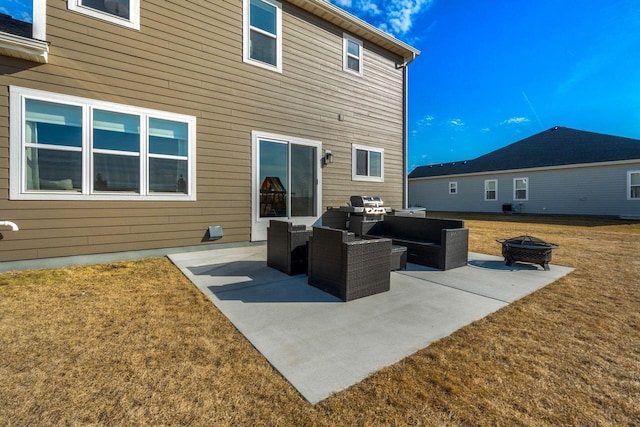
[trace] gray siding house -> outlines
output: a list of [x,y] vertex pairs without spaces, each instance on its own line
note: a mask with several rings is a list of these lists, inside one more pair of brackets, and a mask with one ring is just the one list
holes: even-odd
[[[264,240],[270,218],[289,219],[299,224],[312,224],[320,219],[328,206],[344,205],[352,194],[379,194],[390,206],[403,207],[406,181],[406,132],[407,66],[420,52],[324,0],[218,0],[168,1],[27,0],[33,2],[33,22],[19,22],[7,15],[0,16],[0,221],[12,221],[20,228],[16,233],[1,225],[0,263],[113,253],[155,251]],[[210,240],[209,226],[221,226],[223,238]]]
[[588,132],[562,127],[555,127],[472,160],[416,167],[408,176],[409,205],[424,207],[429,211],[494,213],[506,212],[530,214],[602,216],[640,219],[640,140]]

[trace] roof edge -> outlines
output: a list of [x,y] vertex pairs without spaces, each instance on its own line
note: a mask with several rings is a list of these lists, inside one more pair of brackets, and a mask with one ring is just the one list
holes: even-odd
[[401,56],[406,60],[410,62],[421,53],[419,50],[368,23],[326,0],[286,0],[290,3],[299,7],[348,31],[352,32],[361,37],[388,50]]
[[522,169],[500,169],[496,170],[462,173],[448,174],[419,177],[407,177],[408,180],[429,180],[445,178],[486,175],[509,174],[525,172],[532,172],[563,169],[575,169],[593,167],[612,166],[616,166],[628,164],[638,164],[640,159],[630,159],[628,160],[621,160],[572,164],[548,166],[524,168]]

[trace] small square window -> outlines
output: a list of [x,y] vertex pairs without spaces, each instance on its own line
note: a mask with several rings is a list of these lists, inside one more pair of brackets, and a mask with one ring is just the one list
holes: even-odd
[[352,37],[345,33],[343,36],[343,67],[344,71],[348,71],[359,75],[363,75],[363,42]]
[[362,146],[354,144],[352,147],[352,179],[356,181],[367,181],[384,182],[384,149]]

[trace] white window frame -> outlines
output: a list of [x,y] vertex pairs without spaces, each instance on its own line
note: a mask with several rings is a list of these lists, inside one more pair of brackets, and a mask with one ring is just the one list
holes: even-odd
[[73,11],[99,19],[125,27],[137,30],[140,30],[140,0],[130,0],[129,7],[129,19],[123,18],[85,6],[82,0],[68,0],[68,9]]
[[[250,24],[250,4],[251,0],[243,0],[243,61],[249,64],[280,73],[282,73],[282,6],[280,2],[273,0],[258,0],[271,6],[276,8],[276,66],[251,58],[251,32],[252,28]],[[256,28],[253,30],[272,38],[272,35],[264,32]]]
[[[142,201],[196,201],[196,117],[156,110],[77,97],[15,86],[10,86],[10,200],[119,200]],[[78,151],[82,151],[82,190],[78,192],[47,190],[27,190],[26,175],[25,111],[26,99],[31,99],[82,107],[82,147]],[[141,123],[140,134],[141,145],[139,154],[140,160],[140,192],[94,192],[93,187],[93,154],[104,151],[92,148],[92,110],[105,110],[140,116]],[[187,193],[165,193],[148,191],[148,158],[169,158],[183,159],[185,156],[171,156],[148,153],[148,131],[150,118],[168,120],[188,124],[187,170]]]
[[458,182],[456,181],[452,181],[448,183],[448,194],[453,195],[454,195],[458,194]]
[[[526,201],[528,200],[529,192],[529,181],[528,177],[519,177],[513,179],[513,200],[518,201]],[[517,182],[519,181],[524,181],[525,185],[525,197],[523,198],[518,198],[517,195]]]
[[628,171],[627,176],[627,200],[631,200],[640,201],[640,197],[632,197],[631,192],[632,186],[631,181],[632,175],[636,175],[634,174],[640,175],[640,170],[637,170],[633,171]]
[[46,0],[32,0],[33,4],[32,29],[32,37],[28,38],[13,34],[0,31],[0,55],[5,54],[9,56],[21,58],[41,63],[47,63],[48,59],[49,45],[46,41]]
[[[382,182],[384,182],[384,149],[374,147],[355,144],[352,144],[352,180],[355,181]],[[369,159],[368,164],[369,168],[366,175],[357,175],[357,150],[361,150],[366,151],[369,153],[373,152],[380,153],[381,159],[381,173],[380,177],[370,175],[370,153],[368,156]]]
[[[363,45],[362,41],[353,37],[346,33],[343,33],[343,70],[347,72],[361,76],[363,75],[364,52]],[[359,45],[360,56],[356,57],[348,52],[348,42],[350,41]],[[356,71],[348,66],[348,61],[349,57],[353,57],[359,59],[359,70]]]
[[[498,199],[498,180],[496,179],[489,179],[484,181],[484,200],[487,201],[497,201]],[[495,197],[493,198],[489,198],[487,193],[489,192],[487,191],[495,191]],[[494,190],[490,190],[487,186],[491,183],[495,183],[495,188]]]

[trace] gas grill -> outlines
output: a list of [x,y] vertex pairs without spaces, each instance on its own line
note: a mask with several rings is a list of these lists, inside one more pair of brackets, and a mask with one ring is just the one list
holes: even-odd
[[379,221],[383,220],[383,216],[392,212],[391,207],[383,207],[384,203],[379,196],[350,196],[350,206],[341,206],[340,210],[348,213],[347,224],[347,229],[359,236],[362,234],[362,226],[363,222]]
[[[351,207],[356,208],[353,212],[357,214],[362,214],[366,216],[377,216],[384,215],[388,212],[385,207],[383,207],[384,202],[382,200],[379,196],[351,196],[350,199]],[[357,208],[362,208],[361,210]]]

